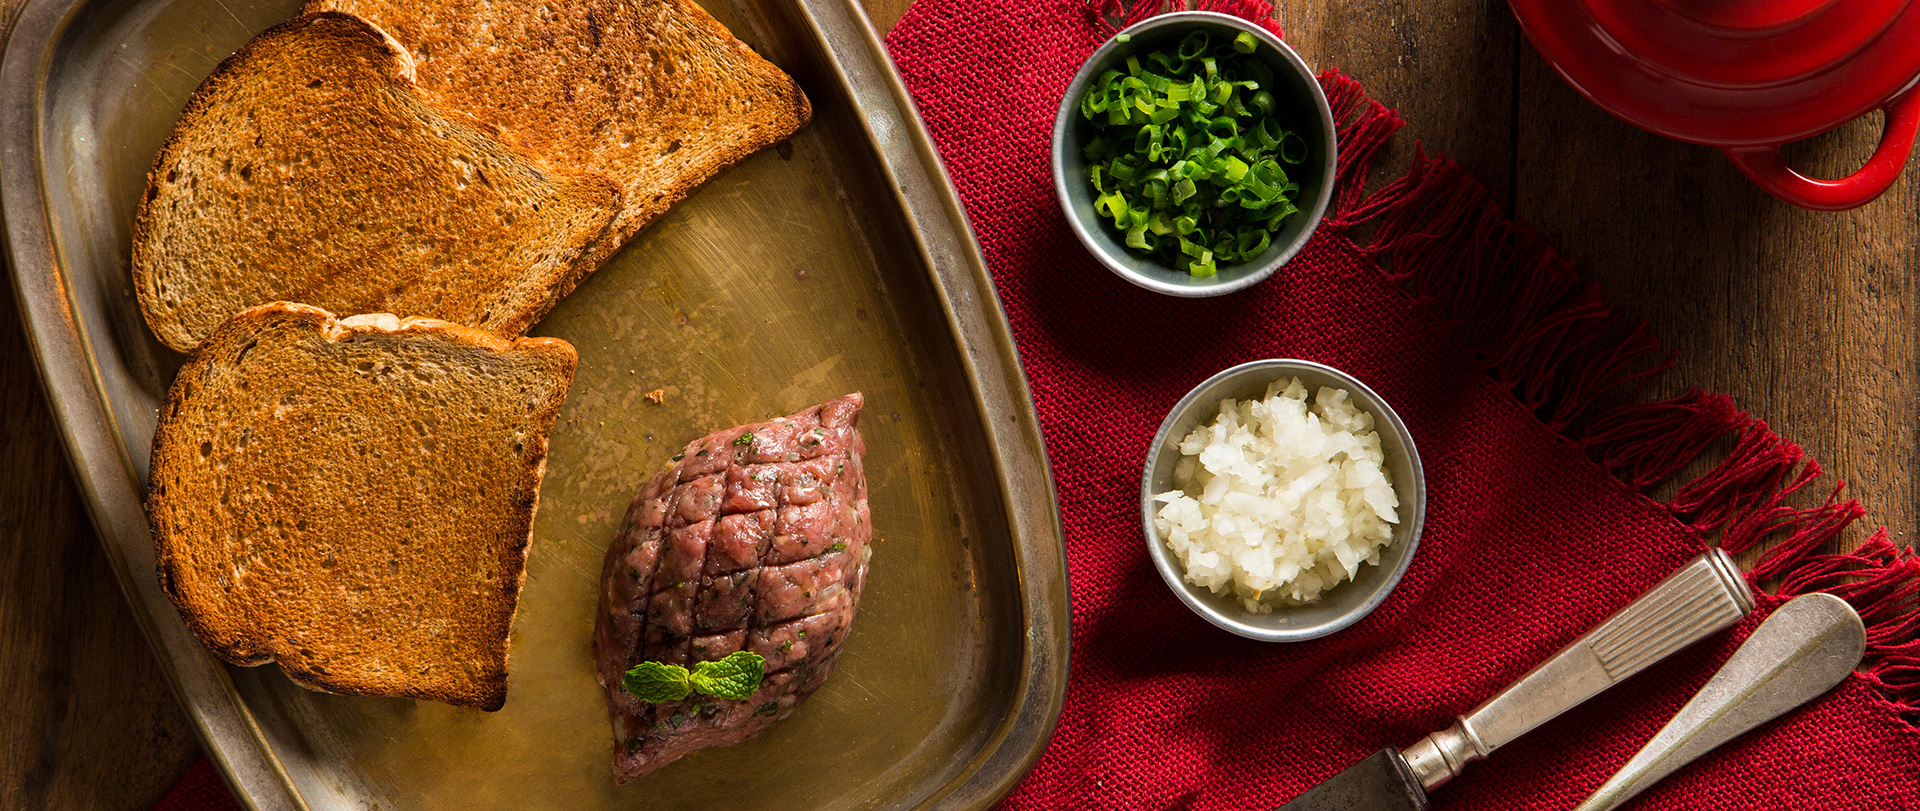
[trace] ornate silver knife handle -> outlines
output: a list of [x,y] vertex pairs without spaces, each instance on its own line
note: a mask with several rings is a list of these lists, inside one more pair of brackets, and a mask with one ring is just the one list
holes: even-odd
[[1484,758],[1498,748],[1682,648],[1738,622],[1752,612],[1755,603],[1744,578],[1726,554],[1716,549],[1696,558],[1590,632],[1451,725],[1402,750],[1401,754],[1413,774],[1428,791],[1454,778],[1468,762]]

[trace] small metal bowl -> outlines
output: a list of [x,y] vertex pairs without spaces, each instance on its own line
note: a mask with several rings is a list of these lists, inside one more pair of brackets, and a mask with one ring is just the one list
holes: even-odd
[[[1232,15],[1197,11],[1164,14],[1128,27],[1093,53],[1068,86],[1056,115],[1052,148],[1052,171],[1056,195],[1076,236],[1098,260],[1124,279],[1149,290],[1181,297],[1211,297],[1243,289],[1264,280],[1298,253],[1322,219],[1332,196],[1336,151],[1335,128],[1329,104],[1312,70],[1292,49],[1264,28]],[[1205,30],[1225,43],[1244,31],[1253,35],[1258,45],[1254,54],[1273,69],[1280,87],[1270,88],[1280,109],[1293,112],[1286,123],[1306,140],[1308,153],[1301,165],[1285,167],[1289,177],[1301,186],[1296,202],[1301,211],[1285,221],[1266,251],[1248,262],[1220,266],[1215,276],[1201,278],[1129,252],[1120,236],[1096,214],[1082,151],[1088,122],[1079,114],[1079,104],[1091,82],[1109,67],[1124,70],[1126,57],[1171,46],[1195,29]]]
[[[1159,428],[1149,448],[1141,482],[1141,511],[1148,552],[1165,583],[1187,606],[1214,625],[1240,636],[1267,641],[1302,641],[1331,634],[1358,622],[1382,603],[1407,571],[1420,541],[1426,505],[1426,488],[1423,469],[1412,437],[1391,406],[1360,381],[1334,368],[1305,360],[1271,359],[1246,363],[1222,371],[1194,388],[1176,404]],[[1399,501],[1399,522],[1377,565],[1363,565],[1355,580],[1342,583],[1324,592],[1317,602],[1302,606],[1278,606],[1269,614],[1250,613],[1233,594],[1219,595],[1186,581],[1182,567],[1155,528],[1153,495],[1174,489],[1172,473],[1181,455],[1177,445],[1193,428],[1217,418],[1221,400],[1262,398],[1269,383],[1298,376],[1311,392],[1324,385],[1346,390],[1354,403],[1374,416],[1391,482]]]

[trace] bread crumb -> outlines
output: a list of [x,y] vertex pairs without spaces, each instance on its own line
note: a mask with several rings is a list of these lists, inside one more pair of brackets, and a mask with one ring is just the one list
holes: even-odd
[[647,399],[657,404],[663,404],[665,396],[663,389],[657,388],[648,392],[644,395]]

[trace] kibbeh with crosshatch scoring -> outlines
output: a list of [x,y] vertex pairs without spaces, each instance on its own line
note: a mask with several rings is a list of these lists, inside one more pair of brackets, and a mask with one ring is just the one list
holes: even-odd
[[[857,392],[776,420],[718,431],[687,445],[634,499],[604,561],[595,643],[599,679],[606,693],[615,736],[614,772],[621,781],[647,774],[701,748],[734,744],[754,737],[787,716],[826,680],[844,643],[864,585],[872,532],[863,466],[864,444],[856,425],[864,399]],[[647,701],[626,689],[623,676],[646,661],[680,668],[717,661],[743,650],[764,658],[765,679],[749,697],[737,700],[697,694],[670,701]]]

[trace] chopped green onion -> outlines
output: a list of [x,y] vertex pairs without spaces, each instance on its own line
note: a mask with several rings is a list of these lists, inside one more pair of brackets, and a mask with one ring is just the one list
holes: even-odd
[[1172,47],[1127,57],[1123,70],[1105,70],[1080,100],[1079,109],[1092,134],[1081,151],[1087,163],[1086,180],[1095,193],[1094,212],[1109,222],[1132,251],[1160,259],[1197,276],[1216,275],[1219,265],[1249,261],[1270,247],[1273,235],[1298,209],[1292,200],[1299,190],[1282,165],[1299,165],[1307,159],[1307,141],[1283,125],[1284,112],[1269,87],[1275,87],[1273,69],[1253,56],[1259,41],[1245,32],[1218,46],[1204,32],[1193,32]]
[[1306,143],[1298,134],[1289,131],[1282,134],[1280,141],[1280,159],[1286,163],[1299,164],[1305,159]]
[[1272,117],[1261,119],[1260,123],[1253,131],[1259,145],[1264,150],[1271,150],[1279,146],[1281,137],[1285,134],[1280,130],[1276,121]]
[[1209,37],[1205,32],[1195,32],[1184,38],[1177,47],[1177,53],[1179,58],[1183,63],[1203,56],[1207,49]]
[[1254,93],[1249,103],[1259,116],[1269,116],[1273,112],[1274,104],[1274,98],[1271,93],[1263,90]]
[[1222,174],[1230,181],[1238,183],[1245,178],[1250,168],[1248,164],[1233,156],[1229,156],[1223,160]]
[[1183,203],[1197,193],[1197,185],[1191,179],[1183,179],[1173,185],[1173,194],[1176,203]]

